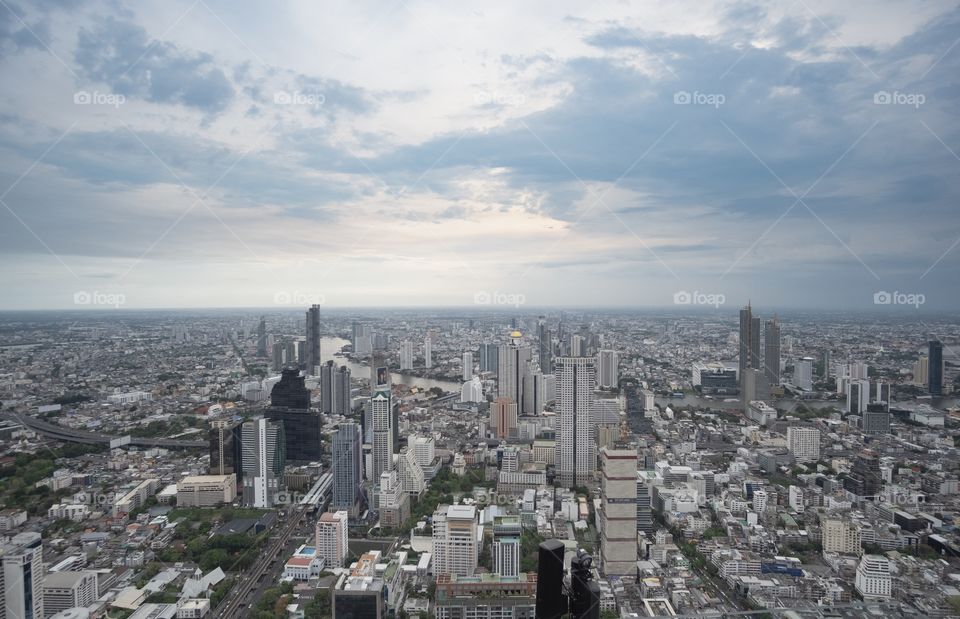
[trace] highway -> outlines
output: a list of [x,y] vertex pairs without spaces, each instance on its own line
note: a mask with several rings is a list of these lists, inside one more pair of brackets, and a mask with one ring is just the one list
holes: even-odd
[[[41,435],[61,441],[88,444],[109,444],[119,437],[95,433],[61,426],[44,421],[29,415],[20,415],[13,413],[1,413],[0,418],[20,423]],[[142,447],[162,447],[172,449],[207,448],[209,444],[205,441],[195,441],[159,438],[144,438],[130,437],[130,445]]]
[[[301,527],[308,511],[308,506],[300,506],[288,516],[276,538],[272,536],[268,545],[247,571],[237,576],[237,582],[229,593],[225,602],[213,612],[214,616],[222,619],[249,616],[249,605],[255,603],[265,589],[275,584],[272,580],[268,583],[265,579],[276,567],[278,562],[285,562],[288,554],[292,554],[294,549],[288,548],[291,538]],[[255,591],[258,595],[250,596]]]

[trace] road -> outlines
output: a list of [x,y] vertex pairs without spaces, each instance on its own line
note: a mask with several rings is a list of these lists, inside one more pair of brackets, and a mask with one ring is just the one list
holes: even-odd
[[[66,442],[72,442],[86,444],[108,444],[119,437],[95,433],[57,425],[39,419],[30,415],[10,413],[2,413],[0,417],[23,425],[44,436]],[[134,446],[149,447],[161,447],[175,449],[200,448],[206,448],[210,445],[205,441],[195,441],[159,438],[143,438],[131,437],[129,444]]]
[[267,578],[282,565],[295,548],[290,547],[297,542],[290,539],[304,526],[304,521],[308,511],[308,506],[302,506],[290,514],[283,522],[283,527],[275,536],[271,536],[266,548],[262,550],[256,561],[243,573],[237,577],[237,582],[229,593],[224,604],[214,611],[213,615],[221,619],[249,616],[249,605],[255,603],[266,588],[275,584],[275,578]]

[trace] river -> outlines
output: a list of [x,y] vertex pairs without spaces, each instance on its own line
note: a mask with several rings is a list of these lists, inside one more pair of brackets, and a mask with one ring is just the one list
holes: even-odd
[[[344,346],[350,343],[349,340],[335,337],[322,337],[321,342],[321,359],[324,363],[329,360],[333,360],[338,366],[347,366],[351,371],[352,377],[369,379],[371,371],[369,365],[352,361],[346,357],[334,355]],[[422,389],[429,389],[433,387],[437,387],[445,391],[459,393],[462,387],[461,383],[457,382],[426,378],[391,371],[391,381],[395,384],[401,384]]]

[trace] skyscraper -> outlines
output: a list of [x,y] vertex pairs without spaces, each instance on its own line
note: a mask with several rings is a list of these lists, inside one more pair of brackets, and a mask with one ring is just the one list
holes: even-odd
[[429,333],[425,338],[424,343],[424,349],[425,369],[432,369],[432,339]]
[[935,340],[929,340],[928,367],[928,388],[930,395],[937,396],[942,395],[944,362],[943,364],[943,347],[942,342]]
[[748,303],[746,307],[741,309],[739,315],[739,374],[741,385],[741,391],[744,395],[744,400],[748,402],[756,397],[756,393],[748,393],[746,382],[747,369],[757,369],[762,371],[760,356],[760,318],[752,316],[752,306]]
[[41,534],[34,532],[24,532],[16,535],[7,543],[0,546],[0,609],[3,613],[0,617],[12,619],[43,619],[45,616],[43,589],[44,576]]
[[307,463],[321,460],[322,419],[319,412],[310,409],[310,392],[305,386],[305,378],[298,369],[291,368],[283,370],[280,382],[276,383],[271,390],[271,405],[264,411],[264,415],[268,420],[281,423],[284,430],[285,458],[298,463]]
[[283,424],[261,418],[242,423],[243,449],[243,500],[246,505],[261,508],[271,508],[282,481],[283,471],[285,464],[285,440]]
[[434,513],[433,518],[432,544],[433,550],[433,571],[435,575],[454,574],[461,576],[471,576],[478,565],[477,515],[476,507],[464,505],[447,505],[441,504]]
[[511,343],[499,346],[498,371],[498,396],[512,399],[516,403],[522,403],[523,380],[529,369],[529,362],[531,358],[531,351],[529,347],[521,346],[521,334],[518,330],[510,333]]
[[604,447],[601,453],[602,462],[600,518],[602,535],[601,544],[601,573],[607,576],[628,576],[636,573],[637,547],[637,448],[619,444],[615,448]]
[[548,402],[555,399],[555,377],[552,375],[544,375],[538,371],[533,373],[529,373],[524,377],[523,400],[521,409],[524,415],[542,415],[545,406]]
[[320,367],[320,389],[321,393],[320,400],[321,404],[320,409],[322,413],[331,414],[334,409],[334,395],[335,387],[334,383],[337,367],[333,360],[329,360]]
[[560,483],[566,487],[584,485],[590,481],[595,467],[595,457],[592,415],[595,379],[595,360],[587,357],[562,357],[557,359],[557,381],[558,433],[557,447],[558,474]]
[[765,323],[764,344],[764,370],[768,385],[776,385],[780,384],[781,334],[779,319],[775,316]]
[[308,375],[316,375],[317,371],[317,366],[321,365],[321,352],[320,309],[319,305],[314,304],[306,312],[306,331],[305,347],[306,359],[301,360]]
[[481,372],[498,372],[499,350],[498,344],[490,343],[481,343],[479,347],[479,367]]
[[552,337],[549,329],[546,325],[546,321],[544,316],[540,316],[538,322],[538,359],[541,372],[545,374],[551,374],[553,370],[553,358]]
[[619,354],[613,350],[601,350],[598,354],[599,365],[598,380],[598,386],[605,389],[609,389],[618,385],[619,377]]
[[370,479],[379,480],[382,473],[393,470],[393,457],[394,437],[392,396],[390,389],[375,392],[371,400],[372,432],[373,437],[372,444],[372,469],[370,473]]
[[520,517],[515,515],[494,516],[493,525],[493,572],[503,577],[517,577],[520,573],[520,564],[522,525]]
[[265,322],[265,317],[261,316],[259,321],[257,334],[258,336],[256,357],[263,358],[267,356],[267,340]]
[[315,529],[315,543],[318,555],[324,559],[326,569],[332,569],[341,567],[348,553],[348,515],[345,510],[325,512],[318,520]]
[[413,345],[411,341],[403,341],[400,346],[399,355],[399,366],[401,370],[408,370],[413,369],[413,358],[414,360]]
[[473,353],[468,351],[463,353],[462,357],[463,375],[463,380],[467,381],[471,380],[473,373]]
[[352,516],[356,516],[359,512],[359,500],[361,496],[363,479],[362,472],[361,430],[358,424],[350,422],[340,424],[332,439],[332,473],[333,477],[331,510],[345,510]]
[[334,414],[345,416],[349,414],[352,410],[352,403],[351,372],[350,368],[345,365],[339,367],[332,381],[334,394],[333,397],[333,410]]
[[242,432],[240,423],[229,419],[215,419],[210,422],[209,440],[210,446],[210,461],[209,474],[214,475],[235,475],[238,488],[242,486]]

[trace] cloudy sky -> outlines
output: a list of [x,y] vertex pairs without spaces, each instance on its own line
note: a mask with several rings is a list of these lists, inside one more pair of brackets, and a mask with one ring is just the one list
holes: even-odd
[[411,0],[276,3],[205,0],[124,3],[60,0],[0,0],[0,309],[84,307],[121,301],[128,307],[267,306],[321,301],[333,306],[472,305],[476,299],[541,306],[669,306],[678,292],[699,292],[691,300],[741,305],[748,297],[761,306],[875,309],[874,293],[923,294],[924,309],[954,309],[960,297],[960,7],[953,1],[617,2],[419,2]]

